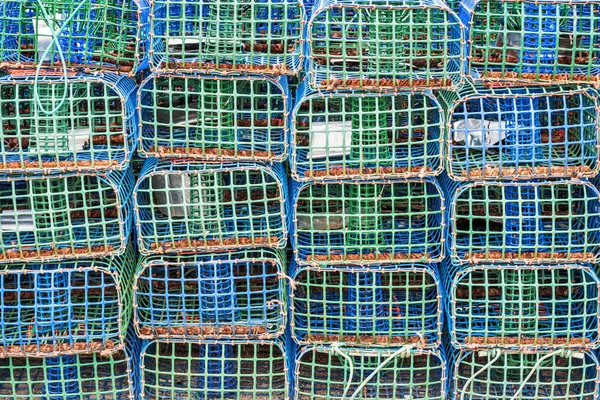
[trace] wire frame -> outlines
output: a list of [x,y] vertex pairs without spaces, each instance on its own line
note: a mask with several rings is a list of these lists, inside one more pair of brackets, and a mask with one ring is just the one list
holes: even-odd
[[341,268],[302,268],[293,263],[290,271],[293,282],[290,286],[292,330],[293,337],[300,345],[342,343],[352,346],[399,346],[410,343],[430,347],[437,347],[440,343],[442,324],[442,293],[438,269],[435,264],[427,265],[414,264],[409,266],[392,265],[384,267],[375,266],[367,268],[350,266]]
[[289,383],[287,361],[287,350],[281,341],[266,341],[230,342],[226,341],[197,344],[193,343],[164,343],[153,341],[145,343],[142,352],[140,365],[142,373],[141,390],[141,400],[161,398],[182,399],[194,398],[249,399],[288,399]]
[[318,89],[350,89],[387,90],[392,89],[411,90],[427,88],[455,88],[462,82],[463,54],[462,46],[464,41],[461,25],[458,17],[445,2],[436,0],[410,0],[402,1],[380,0],[317,0],[306,29],[308,66],[311,85]]
[[100,352],[107,354],[122,349],[132,313],[131,300],[131,286],[134,270],[134,251],[130,245],[124,255],[94,260],[68,261],[60,263],[30,264],[4,264],[0,270],[0,295],[2,299],[0,310],[0,356],[47,356],[51,354],[66,355],[87,352]]
[[133,75],[144,64],[140,62],[140,55],[145,49],[145,45],[142,41],[142,26],[140,20],[142,12],[147,12],[145,0],[90,0],[82,2],[73,0],[7,0],[0,3],[0,66],[23,67],[32,68],[40,64],[44,67],[79,68],[119,72]]
[[448,172],[451,178],[461,181],[487,179],[539,179],[567,177],[594,177],[599,171],[599,142],[597,134],[600,117],[597,91],[589,88],[578,87],[562,88],[557,87],[545,88],[541,87],[494,89],[470,86],[458,94],[446,93],[440,96],[449,106],[447,146]]
[[286,77],[276,79],[264,76],[239,76],[221,77],[214,75],[153,74],[142,83],[139,95],[142,126],[140,141],[140,152],[145,156],[172,158],[187,158],[208,161],[283,161],[287,155],[288,116],[291,99]]
[[301,265],[338,265],[342,264],[365,265],[392,263],[428,263],[440,261],[443,257],[444,227],[444,197],[436,179],[424,179],[375,181],[345,181],[292,183],[293,219],[293,244],[296,260]]
[[95,399],[99,400],[136,399],[138,390],[135,378],[135,363],[139,356],[139,343],[133,336],[128,336],[125,348],[109,355],[98,353],[39,358],[35,357],[16,357],[0,358],[0,399],[37,399],[41,400],[54,399]]
[[267,74],[296,74],[300,66],[302,29],[306,14],[301,0],[208,0],[178,1],[158,0],[152,3],[150,14],[150,62],[152,70],[201,70],[212,73],[239,72],[257,72]]
[[538,83],[578,83],[583,82],[598,83],[600,68],[600,33],[597,28],[600,18],[600,3],[596,1],[545,1],[541,2],[531,1],[466,0],[462,4],[460,16],[469,37],[467,48],[468,66],[474,79],[490,82],[509,82],[525,84]]
[[531,351],[543,349],[570,348],[595,348],[599,341],[600,299],[599,301],[600,281],[596,271],[588,265],[577,265],[573,264],[517,266],[513,265],[483,265],[463,266],[447,263],[445,280],[449,327],[452,344],[458,348],[490,348],[501,347],[505,349]]
[[299,181],[334,179],[375,179],[379,177],[388,177],[392,178],[437,175],[443,167],[441,150],[444,133],[444,111],[436,98],[428,92],[412,93],[372,93],[313,92],[305,81],[300,85],[297,103],[292,113],[291,132],[291,154],[290,163],[292,177]]
[[112,256],[122,254],[125,250],[132,224],[131,213],[131,195],[133,187],[133,174],[131,170],[111,172],[105,175],[81,174],[69,174],[47,177],[30,175],[25,177],[0,177],[0,262],[20,262],[57,261],[71,259]]
[[263,247],[272,248],[284,248],[286,243],[288,231],[286,218],[287,184],[283,166],[276,163],[267,165],[251,164],[208,164],[184,161],[172,163],[149,158],[146,163],[134,190],[137,229],[140,252],[144,255],[183,252],[181,251],[206,252]]
[[259,250],[170,257],[152,256],[140,259],[134,285],[135,323],[139,336],[145,339],[166,339],[170,341],[216,339],[270,339],[282,335],[285,329],[287,309],[287,300],[285,296],[285,280],[281,279],[285,269],[285,256],[282,250]]
[[[585,351],[551,355],[547,352],[528,353],[518,352],[503,352],[495,362],[493,353],[484,351],[474,352],[463,350],[455,350],[450,399],[455,400],[476,400],[492,398],[500,400],[511,400],[515,397],[522,400],[569,400],[574,399],[597,400],[598,394],[599,365],[595,352]],[[534,367],[535,371],[530,379],[524,380]],[[521,393],[517,392],[522,385]],[[539,366],[534,366],[539,361]]]
[[[445,357],[440,350],[412,350],[408,357],[393,356],[397,349],[373,349],[365,350],[344,347],[334,350],[328,346],[307,346],[298,350],[295,362],[295,392],[294,400],[343,400],[354,394],[353,399],[417,399],[440,400],[446,399],[448,373]],[[358,386],[364,383],[363,388],[357,393]]]
[[458,184],[446,180],[447,192],[450,199],[448,251],[454,263],[522,262],[531,263],[547,263],[596,262],[600,249],[600,194],[597,188],[587,180],[567,180],[528,182],[486,182]]
[[73,74],[66,80],[48,74],[35,79],[33,71],[22,74],[0,77],[0,114],[2,118],[0,129],[1,140],[0,145],[0,172],[13,173],[50,173],[118,170],[126,168],[131,159],[138,133],[135,96],[137,84],[129,78],[109,73],[100,75]]

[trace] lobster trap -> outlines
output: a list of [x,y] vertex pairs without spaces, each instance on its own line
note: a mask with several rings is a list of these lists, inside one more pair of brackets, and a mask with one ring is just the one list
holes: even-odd
[[292,182],[293,204],[293,245],[297,262],[301,265],[335,265],[348,263],[359,265],[389,263],[428,263],[440,261],[443,257],[444,227],[444,197],[436,179],[422,179],[375,181]]
[[132,314],[131,299],[131,285],[134,272],[134,252],[130,245],[124,255],[103,259],[40,264],[5,264],[0,271],[0,295],[2,302],[0,309],[0,356],[47,356],[51,354],[66,355],[93,351],[105,354],[122,349],[129,322]]
[[140,140],[140,152],[146,156],[195,159],[209,161],[283,161],[287,155],[288,116],[291,98],[285,76],[277,79],[264,76],[240,76],[224,77],[203,75],[153,74],[142,83],[139,97],[140,101],[142,128]]
[[141,40],[141,26],[140,17],[146,6],[144,0],[89,0],[85,1],[67,0],[7,0],[0,3],[0,66],[50,67],[97,69],[134,74],[140,64],[140,54],[145,47]]
[[268,166],[256,164],[209,164],[184,161],[178,164],[149,158],[143,169],[134,192],[139,248],[143,255],[193,251],[211,252],[256,247],[285,248],[288,233],[286,207],[287,197],[287,184],[283,165],[275,163]]
[[16,357],[0,358],[0,399],[37,399],[41,400],[56,399],[72,400],[77,399],[96,399],[100,400],[135,399],[139,390],[134,376],[135,364],[139,357],[139,342],[132,336],[128,336],[125,348],[110,354],[93,353],[40,358],[34,357]]
[[447,188],[450,199],[448,249],[454,263],[512,262],[545,263],[596,262],[600,249],[600,191],[589,181],[573,179],[569,181],[564,180],[529,182],[486,182],[459,184],[446,180]]
[[596,400],[598,396],[599,365],[595,353],[589,351],[577,352],[563,351],[529,353],[517,352],[508,352],[497,350],[473,352],[462,350],[455,351],[450,399],[455,400],[476,400],[492,398],[502,400],[570,400],[575,399]]
[[441,97],[447,99],[449,107],[447,148],[448,172],[453,179],[460,180],[495,179],[529,179],[571,177],[593,177],[599,172],[599,142],[597,134],[599,127],[600,114],[598,100],[598,92],[592,89],[575,87],[566,89],[555,87],[548,88],[492,89],[472,87],[458,94],[447,93]]
[[148,342],[143,346],[140,365],[142,373],[141,388],[141,399],[176,398],[186,399],[190,398],[210,398],[252,400],[267,398],[272,399],[288,399],[289,387],[287,350],[282,341],[216,342],[199,344],[187,343],[174,343]]
[[440,104],[432,94],[424,92],[418,93],[368,94],[331,92],[325,93],[311,91],[305,81],[299,88],[298,100],[292,113],[291,142],[291,173],[295,180],[304,181],[319,179],[367,179],[381,177],[402,177],[436,175],[442,170],[442,156],[441,149],[444,133],[444,112]]
[[459,348],[485,348],[500,347],[508,349],[529,351],[542,349],[565,348],[595,348],[600,340],[599,335],[600,302],[598,298],[600,290],[600,280],[595,270],[587,265],[571,265],[567,264],[519,266],[511,265],[479,265],[463,266],[447,263],[446,289],[449,326],[452,344]]
[[129,78],[108,73],[99,76],[81,74],[71,75],[66,79],[48,75],[37,77],[31,74],[8,75],[0,78],[0,133],[2,137],[0,156],[0,171],[12,173],[56,173],[72,171],[100,171],[124,169],[130,160],[138,134],[135,93],[137,84]]
[[209,72],[257,72],[269,74],[296,74],[300,66],[302,28],[305,18],[303,2],[298,0],[208,0],[178,1],[158,0],[152,3],[150,14],[150,62],[153,70],[203,70]]
[[424,347],[435,347],[440,344],[442,324],[442,312],[440,279],[436,265],[422,265],[416,264],[404,267],[395,265],[384,268],[345,267],[341,269],[323,269],[301,268],[292,263],[291,307],[292,331],[295,340],[302,345],[323,343],[327,344],[342,343],[353,346],[398,346],[410,343],[414,343]]
[[462,45],[464,41],[461,25],[458,17],[445,2],[437,0],[392,1],[384,0],[318,0],[315,4],[306,29],[309,72],[311,85],[319,89],[393,89],[454,88],[462,83],[463,63]]
[[270,339],[282,335],[285,328],[287,301],[285,297],[285,280],[281,279],[285,269],[285,254],[280,250],[260,250],[250,251],[164,257],[152,256],[140,260],[134,286],[135,322],[139,336],[147,339],[166,338],[170,341],[176,340],[231,339]]
[[474,79],[490,82],[545,83],[577,83],[584,82],[597,83],[600,72],[600,33],[597,28],[600,21],[600,3],[596,1],[569,2],[551,0],[539,2],[529,1],[468,0],[463,2],[460,15],[469,37],[467,44],[468,66]]
[[115,171],[105,175],[83,174],[70,174],[48,177],[30,175],[25,177],[3,177],[0,181],[0,262],[27,262],[63,260],[76,258],[103,257],[122,254],[125,250],[132,224],[131,207],[131,195],[133,187],[133,172],[129,170]]
[[360,349],[330,346],[299,347],[295,361],[295,391],[294,400],[394,399],[417,399],[446,400],[448,374],[445,357],[440,350],[425,350],[415,349],[406,351],[393,349]]

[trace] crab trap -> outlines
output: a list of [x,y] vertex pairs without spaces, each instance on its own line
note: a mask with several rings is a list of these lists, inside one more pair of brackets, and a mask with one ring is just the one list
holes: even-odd
[[595,353],[590,351],[574,352],[564,349],[551,352],[536,352],[532,353],[514,352],[507,352],[496,349],[495,350],[474,352],[463,350],[455,350],[451,388],[449,398],[453,400],[482,400],[487,399],[510,400],[598,400],[598,384],[600,367]]
[[41,358],[35,357],[14,357],[0,358],[0,399],[78,400],[89,399],[105,400],[126,399],[135,399],[139,390],[134,375],[136,361],[139,357],[139,343],[129,332],[124,349],[110,354],[92,353]]
[[311,85],[319,89],[378,89],[455,88],[462,82],[463,54],[462,47],[464,40],[459,18],[443,0],[317,0],[306,28],[308,63],[308,69]]
[[287,157],[288,116],[291,99],[286,77],[276,79],[264,76],[238,76],[224,77],[203,75],[153,74],[142,83],[139,97],[142,126],[140,141],[140,152],[145,156],[197,159],[207,161],[282,161]]
[[152,3],[150,14],[150,62],[152,70],[203,70],[209,72],[257,72],[271,74],[296,74],[300,66],[302,34],[302,26],[305,21],[305,11],[301,0],[199,0],[183,1],[157,0]]
[[481,87],[471,87],[457,94],[446,93],[440,97],[448,101],[449,108],[447,145],[448,171],[453,179],[460,180],[495,179],[539,179],[565,177],[593,177],[599,172],[599,141],[597,133],[599,128],[600,110],[597,91],[589,88],[525,88],[489,89]]
[[24,262],[47,261],[92,257],[101,257],[122,254],[125,250],[132,224],[131,207],[131,195],[133,187],[133,174],[131,170],[113,171],[106,175],[82,174],[71,174],[48,177],[30,175],[26,177],[2,177],[0,181],[0,232],[2,240],[0,244],[0,262]]
[[460,266],[448,262],[445,280],[450,337],[453,345],[460,348],[487,348],[498,347],[528,351],[533,350],[559,348],[595,348],[600,340],[600,302],[599,298],[600,280],[595,270],[587,265],[573,265],[569,264],[520,266],[510,265],[478,265]]
[[13,264],[3,265],[0,270],[0,296],[2,303],[0,310],[0,357],[13,356],[47,356],[51,354],[72,354],[86,352],[98,352],[109,353],[123,348],[124,340],[132,313],[131,300],[131,287],[135,264],[133,247],[129,246],[124,255],[100,259],[39,264]]
[[139,336],[146,339],[191,340],[216,339],[270,339],[282,335],[285,328],[287,308],[287,301],[285,297],[285,281],[282,277],[286,267],[283,250],[256,250],[198,255],[166,256],[151,256],[140,260],[134,283],[134,298],[135,322]]
[[440,344],[442,321],[441,287],[437,265],[418,265],[400,266],[396,265],[385,268],[344,267],[339,269],[333,268],[300,268],[294,262],[290,271],[293,282],[291,286],[291,305],[292,333],[298,344],[341,343],[353,346],[398,346],[414,342],[422,347],[435,347]]
[[155,341],[147,342],[142,349],[140,365],[141,369],[141,400],[160,399],[206,399],[210,398],[250,400],[265,399],[275,399],[280,400],[289,399],[289,379],[287,346],[278,341],[214,342],[198,344],[190,343],[164,343]]
[[558,0],[533,1],[467,0],[462,3],[460,15],[469,37],[467,44],[467,52],[468,66],[474,79],[490,82],[547,83],[552,82],[562,83],[599,82],[600,66],[600,32],[598,28],[600,21],[600,3],[596,1],[583,1],[569,2]]
[[291,140],[291,173],[295,180],[304,181],[319,179],[367,179],[381,177],[401,177],[437,175],[443,167],[441,150],[444,133],[444,112],[439,102],[432,94],[425,92],[416,93],[370,94],[327,92],[313,92],[305,82],[300,87],[296,105],[292,113]]
[[99,171],[124,169],[131,158],[138,132],[135,95],[137,86],[131,79],[113,74],[93,75],[69,75],[67,79],[46,75],[37,77],[32,73],[14,76],[8,75],[0,78],[0,115],[2,119],[0,126],[0,171],[12,173],[57,173],[71,171]]
[[442,190],[435,179],[421,179],[374,181],[292,182],[293,206],[293,245],[297,262],[301,265],[324,265],[353,264],[359,265],[389,263],[428,263],[440,261],[443,257],[444,227],[444,198]]
[[556,262],[560,263],[579,262],[596,262],[600,249],[600,191],[587,180],[564,180],[529,182],[485,182],[460,184],[445,179],[450,202],[448,251],[454,263],[521,262],[533,263]]
[[400,399],[446,400],[448,374],[445,357],[440,350],[411,349],[404,347],[397,349],[359,349],[334,346],[299,347],[295,361],[295,391],[294,400]]
[[140,64],[140,54],[145,47],[141,40],[141,29],[140,15],[146,9],[145,0],[5,0],[0,5],[0,66],[27,67],[80,68],[120,72],[134,74]]
[[134,192],[139,248],[143,255],[186,251],[207,252],[260,247],[285,248],[288,233],[286,207],[287,197],[287,183],[283,166],[278,163],[266,165],[252,164],[209,164],[185,161],[172,163],[149,158],[143,169]]

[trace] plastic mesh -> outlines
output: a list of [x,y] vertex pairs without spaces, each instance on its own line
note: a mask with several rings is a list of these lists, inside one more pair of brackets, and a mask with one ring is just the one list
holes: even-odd
[[461,18],[470,36],[468,58],[473,77],[487,81],[499,81],[529,83],[540,82],[560,82],[564,83],[597,82],[600,70],[600,33],[597,28],[600,18],[600,3],[591,1],[573,2],[554,1],[542,2],[527,1],[467,0],[462,5]]
[[142,85],[140,96],[142,128],[141,139],[141,153],[146,156],[165,157],[181,157],[212,161],[236,161],[240,160],[283,161],[287,154],[287,138],[290,95],[285,77],[277,79],[254,76],[246,77],[238,76],[226,78],[203,75],[152,75]]
[[145,1],[129,0],[7,0],[0,3],[0,64],[25,66],[29,67],[41,63],[45,66],[54,67],[64,65],[70,68],[79,67],[94,69],[112,70],[129,73],[134,73],[138,65],[140,52],[145,50],[141,39],[139,16],[145,6]]
[[436,347],[439,343],[441,332],[441,290],[437,265],[416,265],[406,267],[390,266],[384,269],[374,268],[322,269],[299,268],[294,265],[291,271],[293,282],[292,316],[294,337],[300,344],[321,343],[343,343],[353,346],[398,346],[409,343]]
[[140,250],[143,254],[183,251],[211,251],[258,247],[284,248],[287,239],[286,204],[286,178],[281,164],[271,164],[270,168],[256,164],[208,164],[184,162],[172,164],[149,159],[142,172],[135,191],[136,212]]
[[315,179],[340,178],[366,179],[381,177],[402,177],[436,175],[442,168],[441,142],[444,134],[444,117],[442,108],[435,97],[428,93],[360,94],[312,92],[304,82],[299,89],[299,97],[292,118],[291,173],[295,180],[304,181]]
[[424,179],[420,180],[401,180],[360,182],[350,181],[341,181],[322,183],[292,183],[294,205],[293,226],[293,244],[298,264],[312,264],[331,265],[343,263],[366,264],[378,264],[384,262],[437,262],[443,257],[444,198],[436,180]]
[[461,47],[463,38],[458,17],[444,2],[436,0],[406,1],[366,0],[320,0],[315,3],[307,28],[308,52],[311,84],[320,89],[348,89],[431,88],[453,87],[461,82],[461,71],[463,58]]
[[238,71],[274,74],[285,74],[296,73],[300,65],[301,29],[305,16],[302,2],[297,0],[206,0],[176,1],[158,0],[153,3],[150,14],[151,30],[150,34],[151,48],[150,62],[154,70],[164,69],[183,70],[200,69],[213,72]]
[[185,343],[169,343],[149,342],[144,346],[141,359],[142,377],[142,399],[169,398],[211,398],[251,400],[267,398],[272,399],[288,399],[289,385],[286,359],[287,355],[282,343],[275,341],[255,342],[224,342],[197,344]]

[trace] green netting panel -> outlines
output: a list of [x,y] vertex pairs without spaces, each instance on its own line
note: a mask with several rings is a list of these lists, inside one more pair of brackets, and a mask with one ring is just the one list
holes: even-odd
[[371,349],[367,350],[330,346],[308,347],[299,348],[295,361],[295,392],[294,400],[313,400],[406,399],[446,400],[448,374],[445,356],[438,350],[415,350],[399,353],[398,349]]
[[568,264],[531,266],[495,265],[467,266],[454,265],[448,262],[444,270],[448,272],[445,278],[449,327],[453,346],[463,348],[485,348],[498,347],[527,350],[559,348],[563,347],[578,348],[595,348],[600,340],[599,326],[600,308],[599,300],[600,282],[596,271],[589,266]]
[[297,263],[302,264],[318,265],[355,264],[359,265],[389,263],[436,262],[443,258],[444,226],[444,196],[436,180],[426,178],[413,180],[313,182],[305,183],[293,182],[291,186],[293,206],[292,228],[293,244]]
[[159,399],[229,399],[252,400],[265,399],[282,400],[289,399],[288,356],[286,348],[281,341],[215,342],[206,342],[201,344],[183,343],[163,343],[152,341],[145,344],[142,350],[140,366],[142,373],[140,400]]
[[522,261],[529,263],[558,262],[596,262],[600,249],[600,191],[589,181],[573,179],[569,181],[509,182],[494,182],[459,184],[446,180],[447,192],[450,199],[449,218],[449,236],[448,249],[453,261],[459,263],[513,262]]
[[107,73],[100,76],[77,74],[70,75],[66,81],[55,76],[41,76],[36,80],[32,71],[15,76],[9,75],[0,78],[0,115],[2,119],[0,126],[0,172],[19,173],[56,173],[70,171],[98,171],[124,169],[130,160],[138,133],[135,97],[136,83],[127,77]]
[[398,265],[365,267],[323,268],[302,268],[293,263],[290,272],[293,282],[291,286],[291,315],[292,333],[298,344],[343,343],[353,346],[399,346],[409,343],[415,343],[421,346],[435,347],[440,344],[442,321],[441,285],[437,266],[416,264],[403,267]]
[[568,177],[591,177],[596,175],[599,169],[598,134],[600,115],[597,91],[589,88],[572,87],[568,88],[550,87],[491,89],[480,86],[466,86],[458,93],[445,92],[438,96],[449,108],[447,146],[448,172],[452,178],[460,181],[497,178],[510,179],[522,179]]
[[124,340],[133,310],[131,288],[135,265],[133,248],[130,246],[124,255],[96,260],[70,261],[58,263],[32,264],[4,264],[0,270],[0,296],[2,303],[0,310],[0,356],[47,356],[51,354],[72,354],[92,351],[107,354],[123,348]]
[[287,184],[283,166],[277,163],[267,165],[251,164],[209,164],[184,161],[172,163],[149,158],[138,180],[134,194],[136,209],[138,240],[141,253],[146,255],[186,251],[203,252],[260,247],[285,248],[288,233],[286,208],[287,196]]
[[58,357],[39,358],[35,357],[16,357],[0,358],[0,399],[21,400],[30,399],[47,400],[88,400],[92,399],[97,400],[135,399],[138,390],[134,370],[136,361],[139,357],[139,342],[132,336],[128,336],[125,348],[108,355],[97,353]]
[[300,66],[302,27],[305,17],[303,2],[298,0],[206,0],[186,1],[158,0],[153,2],[150,14],[150,62],[153,70],[201,70],[209,72],[225,72],[229,71],[258,72],[272,74],[296,74]]
[[600,4],[596,1],[586,1],[568,2],[559,0],[538,2],[530,1],[467,0],[462,3],[461,18],[469,36],[467,51],[469,68],[473,78],[491,82],[547,83],[552,82],[568,83],[589,82],[599,83],[600,61],[600,32],[598,28],[600,21]]
[[54,176],[46,178],[40,176],[16,177],[1,177],[0,183],[0,262],[19,262],[50,261],[90,257],[100,257],[121,254],[125,249],[132,223],[131,218],[131,195],[133,187],[133,174],[130,170],[112,172],[106,175],[69,174],[60,177]]
[[320,0],[315,3],[307,28],[309,71],[311,85],[319,89],[337,89],[448,88],[458,86],[462,81],[463,52],[462,47],[464,39],[459,18],[442,0],[414,0],[399,1],[377,0]]
[[21,67],[31,68],[41,64],[45,67],[77,68],[111,70],[133,74],[140,64],[140,54],[145,48],[142,41],[140,16],[146,7],[145,1],[131,0],[5,0],[0,5],[0,66]]
[[288,117],[291,100],[286,78],[282,77],[277,79],[263,76],[243,76],[221,77],[205,75],[153,74],[142,83],[139,97],[142,126],[140,141],[140,152],[145,156],[176,158],[186,158],[210,161],[283,161],[287,154]]
[[166,339],[170,341],[216,339],[269,339],[283,335],[287,318],[287,303],[285,281],[281,276],[286,269],[285,254],[280,250],[265,250],[245,251],[183,256],[152,256],[140,259],[134,285],[135,324],[139,336],[146,339]]
[[444,111],[435,97],[429,93],[363,94],[356,93],[318,92],[311,91],[305,81],[300,85],[297,102],[292,114],[291,139],[291,173],[295,180],[304,181],[319,179],[338,178],[367,179],[381,177],[403,177],[437,175],[443,167],[441,150],[444,133]]
[[485,400],[489,399],[508,400],[594,400],[598,398],[598,386],[600,366],[595,353],[587,351],[579,352],[564,351],[527,353],[504,352],[499,350],[474,352],[455,349],[450,399],[455,400]]

